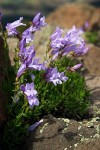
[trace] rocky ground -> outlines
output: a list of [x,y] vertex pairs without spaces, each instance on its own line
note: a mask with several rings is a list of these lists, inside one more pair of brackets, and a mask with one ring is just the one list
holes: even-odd
[[51,115],[49,115],[43,119],[43,123],[33,132],[26,142],[26,143],[23,149],[26,150],[65,150],[98,150],[100,149],[99,145],[100,141],[100,118],[98,117],[93,118],[89,120],[80,121],[70,120],[66,118],[56,118]]
[[[43,123],[34,131],[30,135],[26,140],[24,148],[20,148],[26,150],[100,150],[100,145],[99,147],[100,139],[100,66],[99,68],[100,60],[100,47],[98,47],[92,44],[88,44],[90,48],[89,52],[83,57],[81,59],[86,69],[85,78],[87,86],[90,90],[91,94],[91,103],[90,114],[93,114],[90,118],[79,121],[73,120],[71,120],[67,118],[56,118],[51,115],[47,116],[46,115],[43,119]],[[83,26],[85,21],[89,21],[90,25],[90,29],[93,29],[95,24],[96,24],[96,29],[98,26],[98,30],[100,30],[100,23],[99,25],[100,17],[100,10],[92,7],[86,6],[86,5],[78,7],[77,5],[73,5],[70,7],[66,5],[60,8],[53,13],[49,16],[48,15],[47,21],[53,22],[47,27],[36,33],[35,37],[36,37],[34,42],[36,49],[36,57],[40,57],[42,62],[45,55],[45,54],[47,46],[49,40],[48,39],[50,35],[54,30],[56,25],[59,25],[63,27],[66,32],[68,28],[69,28],[74,24],[75,24],[79,27]],[[16,39],[9,38],[8,41],[9,46],[10,50],[10,53],[9,53],[12,64],[13,65],[14,64],[13,59],[14,55],[14,51],[13,50],[16,45],[17,44]],[[74,19],[72,18],[74,15]]]

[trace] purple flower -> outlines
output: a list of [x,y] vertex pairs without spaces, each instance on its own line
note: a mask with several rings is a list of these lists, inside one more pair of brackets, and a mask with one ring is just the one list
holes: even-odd
[[38,13],[34,18],[32,22],[32,25],[22,33],[22,38],[19,45],[20,46],[20,50],[23,50],[24,47],[27,47],[25,46],[31,42],[33,42],[34,37],[33,33],[37,30],[41,28],[41,27],[46,25],[45,21],[45,17],[43,17],[42,18],[41,13]]
[[47,69],[46,68],[45,65],[45,61],[43,64],[39,64],[39,59],[34,59],[35,53],[34,47],[33,46],[29,46],[31,47],[23,48],[24,49],[20,52],[19,57],[20,55],[20,60],[22,63],[18,71],[17,76],[18,77],[20,77],[23,73],[23,71],[24,73],[26,69],[35,70],[40,70],[38,71],[43,70]]
[[[58,49],[59,50],[64,46],[62,42],[63,40],[62,36],[61,38],[63,30],[58,27],[57,27],[55,31],[51,36],[50,38],[51,42],[50,41],[50,46],[53,50]],[[52,51],[52,53],[53,53],[53,52]]]
[[25,30],[22,34],[22,39],[25,39],[25,43],[28,44],[31,42],[33,42],[34,36],[33,34],[36,30],[36,28],[32,26],[29,27],[29,28]]
[[83,32],[81,29],[74,28],[76,27],[74,25],[72,29],[68,31],[63,40],[64,47],[62,53],[63,56],[68,54],[68,53],[73,51],[77,56],[85,54],[88,50],[88,49],[85,44],[85,42],[83,38],[81,36]]
[[38,91],[34,90],[34,84],[32,82],[31,84],[27,83],[25,87],[25,91],[23,92],[27,95],[25,96],[33,96],[37,94],[37,92]]
[[20,54],[26,46],[26,38],[22,38],[20,42],[19,42]]
[[51,43],[50,41],[50,46],[52,50],[51,53],[53,56],[52,60],[53,58],[53,60],[59,56],[57,55],[62,55],[62,56],[66,55],[71,52],[72,52],[76,55],[79,56],[85,54],[88,50],[88,49],[85,44],[85,42],[81,36],[83,32],[81,29],[77,29],[74,25],[72,28],[72,29],[69,30],[63,38],[62,39],[62,34],[63,30],[58,27],[56,28],[55,32],[51,35],[50,39]]
[[55,60],[57,58],[60,53],[59,49],[55,48],[57,49],[52,50],[51,54],[53,55],[52,60]]
[[20,42],[19,41],[20,52],[24,51],[22,50],[25,49],[25,47],[29,44],[31,43],[29,42],[33,42],[34,37],[33,33],[35,30],[31,25],[29,28],[25,30],[22,34],[22,38]]
[[16,27],[18,27],[22,25],[24,25],[24,26],[26,25],[21,22],[23,19],[23,17],[20,17],[20,19],[12,23],[7,23],[6,30],[7,28],[8,36],[18,35],[16,34],[18,34],[18,30],[17,32]]
[[79,45],[77,48],[77,49],[74,50],[74,51],[76,55],[76,56],[80,56],[86,54],[88,52],[89,48],[87,47],[86,46],[84,41],[83,45]]
[[23,85],[21,85],[20,89],[23,91],[27,98],[30,106],[32,109],[34,105],[35,107],[35,105],[38,106],[39,104],[39,102],[36,96],[37,94],[37,92],[34,88],[34,83],[33,82],[29,84],[28,82],[25,86]]
[[61,73],[57,71],[57,68],[49,68],[46,70],[45,77],[46,81],[50,82],[54,82],[52,83],[56,86],[58,84],[62,84],[62,80],[64,83],[67,79],[68,81],[68,77],[65,76],[63,71],[62,73],[61,71]]
[[39,59],[33,59],[31,63],[27,63],[27,61],[24,63],[22,63],[18,71],[17,75],[18,79],[26,70],[26,69],[35,70],[40,70],[38,71],[43,70],[45,70],[46,69],[45,64],[46,63],[41,64],[37,63],[39,62]]
[[35,51],[33,46],[29,46],[31,47],[23,48],[22,52],[21,50],[19,56],[20,56],[20,60],[22,63],[18,71],[17,76],[18,77],[19,77],[24,73],[22,72],[26,72],[25,71],[32,62],[32,60],[35,55]]
[[32,25],[22,33],[22,36],[25,37],[31,33],[34,33],[36,31],[36,27],[32,27],[34,26]]
[[35,75],[31,74],[31,80],[34,81],[35,77]]
[[74,66],[73,65],[72,69],[76,70],[80,68],[82,65],[83,64],[78,64]]
[[46,69],[45,64],[46,63],[41,64],[37,63],[39,62],[39,59],[33,59],[32,61],[28,66],[29,69],[34,70],[40,70],[38,71],[43,70],[45,70]]
[[89,26],[89,22],[87,20],[84,25],[85,28],[88,28]]
[[34,47],[33,45],[30,46],[26,48],[23,48],[23,50],[19,52],[21,53],[19,54],[21,62],[26,64],[27,67],[30,63],[31,63],[34,56],[35,56],[35,52]]
[[87,30],[88,29],[90,25],[88,21],[87,20],[81,28],[83,31]]
[[35,106],[38,106],[39,105],[39,101],[36,96],[27,96],[28,101],[31,109],[32,108]]
[[50,46],[52,49],[51,53],[53,56],[53,61],[56,57],[57,59],[57,57],[60,53],[64,45],[63,42],[62,44],[63,38],[60,36],[62,36],[63,30],[58,27],[57,27],[53,34],[51,35],[50,39],[51,43],[50,41]]
[[43,122],[42,118],[40,121],[35,123],[30,126],[29,125],[28,131],[32,131]]
[[53,41],[57,39],[61,38],[63,31],[63,30],[58,27],[56,27],[56,29],[53,33],[50,38],[51,41]]
[[83,64],[76,64],[78,65],[74,65],[73,67],[67,67],[67,70],[69,70],[73,72],[74,72],[79,69],[82,65]]
[[21,64],[20,68],[19,68],[17,73],[17,77],[19,77],[25,72],[26,68],[26,64]]
[[35,26],[38,31],[41,27],[42,27],[46,25],[45,21],[45,17],[41,15],[40,11],[34,18],[32,22],[34,28]]

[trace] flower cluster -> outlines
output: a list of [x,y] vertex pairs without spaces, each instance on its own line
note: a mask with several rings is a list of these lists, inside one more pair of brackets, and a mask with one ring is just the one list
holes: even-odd
[[31,84],[27,83],[26,85],[21,85],[20,89],[23,91],[27,98],[29,103],[30,107],[32,107],[36,105],[37,107],[39,104],[39,102],[36,96],[37,94],[37,92],[34,88],[34,83],[29,83]]
[[[31,70],[45,70],[45,63],[41,64],[39,64],[39,59],[35,59],[35,50],[33,44],[30,44],[33,42],[34,36],[34,32],[38,30],[40,30],[40,28],[46,25],[45,21],[45,17],[40,14],[42,13],[38,13],[34,18],[30,27],[24,31],[21,35],[19,35],[20,39],[19,44],[19,56],[21,65],[20,66],[17,73],[17,78],[19,78],[25,71],[30,69]],[[21,85],[21,88],[20,88],[26,96],[28,100],[30,107],[33,107],[35,105],[39,105],[39,102],[37,98],[36,97],[37,92],[38,91],[34,90],[34,83],[26,83],[26,85]],[[12,23],[8,23],[6,27],[8,35],[9,36],[17,36],[19,34],[17,30],[16,28],[22,25],[26,25],[21,22],[23,20],[22,16],[20,19]]]
[[56,86],[58,84],[62,84],[62,81],[64,81],[64,82],[68,80],[68,76],[67,78],[64,74],[64,72],[60,72],[62,73],[58,72],[57,68],[47,68],[45,75],[45,79],[49,82],[54,82],[52,83]]
[[33,42],[34,37],[34,33],[35,31],[40,29],[42,27],[46,25],[45,21],[45,17],[43,17],[42,18],[41,13],[38,13],[34,18],[32,22],[32,25],[22,33],[21,40],[19,44],[20,50],[20,54],[19,52],[20,59],[22,63],[18,71],[17,77],[18,75],[18,77],[27,69],[40,70],[44,69],[43,70],[45,69],[44,64],[39,64],[38,61],[40,60],[36,59],[33,59],[35,55],[35,53],[34,46],[29,44],[32,42]]
[[16,35],[18,34],[18,30],[17,32],[16,28],[22,25],[24,25],[24,26],[26,25],[21,22],[23,19],[23,17],[20,17],[20,19],[12,23],[7,23],[7,24],[6,28],[9,36]]
[[[29,28],[28,28],[21,34],[18,32],[16,28],[20,26],[24,26],[26,25],[22,23],[23,17],[22,17],[18,20],[12,23],[8,23],[6,27],[8,35],[9,36],[15,36],[19,37],[19,54],[20,66],[17,73],[17,79],[19,80],[23,73],[26,73],[27,70],[36,70],[41,71],[39,70],[44,70],[44,79],[48,82],[52,82],[55,86],[58,84],[62,84],[62,82],[64,82],[68,80],[68,77],[65,76],[65,72],[59,72],[56,67],[47,67],[45,66],[45,62],[41,64],[39,63],[39,59],[36,59],[35,56],[35,49],[33,44],[34,38],[34,33],[42,27],[46,25],[45,21],[45,17],[40,14],[42,13],[38,13],[33,19],[31,24]],[[85,42],[81,36],[83,30],[75,28],[75,26],[70,30],[68,31],[64,37],[62,37],[63,30],[58,27],[56,29],[50,38],[50,45],[52,57],[52,60],[55,60],[60,54],[60,56],[64,56],[68,54],[69,53],[73,52],[73,54],[79,56],[85,54],[88,50],[88,49],[85,44]],[[34,87],[34,81],[35,77],[32,73],[31,78],[33,82],[31,83],[21,83],[20,88],[28,100],[28,102],[31,108],[32,108],[36,105],[37,106],[39,105],[39,101],[37,97],[37,92]],[[65,69],[68,70],[75,71],[81,67],[81,64],[78,64],[70,68],[68,67]]]
[[58,57],[58,55],[64,56],[71,52],[73,52],[73,54],[79,56],[84,54],[88,51],[88,47],[87,49],[85,42],[81,36],[81,34],[84,32],[80,29],[78,29],[74,26],[73,25],[72,29],[69,30],[63,38],[62,37],[63,30],[58,27],[56,28],[55,32],[51,35],[50,40],[50,46],[52,50],[51,53],[53,56],[53,60]]

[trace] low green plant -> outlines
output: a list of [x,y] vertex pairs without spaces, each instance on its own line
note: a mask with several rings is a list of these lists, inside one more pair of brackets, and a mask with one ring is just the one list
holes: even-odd
[[[34,71],[34,74],[36,77],[34,81],[35,85],[35,88],[38,92],[38,97],[40,101],[40,103],[38,107],[36,107],[36,106],[32,109],[29,108],[28,103],[24,98],[25,97],[20,96],[20,98],[19,102],[15,103],[9,107],[10,117],[8,123],[6,124],[4,136],[4,142],[6,146],[7,144],[7,149],[9,146],[9,149],[14,149],[15,145],[19,146],[23,140],[28,134],[27,130],[29,125],[38,121],[46,115],[51,114],[56,116],[57,117],[63,117],[81,119],[83,118],[83,116],[87,115],[89,106],[90,106],[89,96],[89,92],[87,89],[84,78],[79,72],[71,72],[67,71],[66,74],[69,78],[69,80],[68,80],[61,85],[54,86],[51,82],[49,84],[42,79],[43,73],[43,71],[37,72],[39,71]],[[59,71],[63,71],[66,69],[66,65],[71,66],[75,65],[75,61],[70,59],[71,58],[64,57],[61,59],[56,61],[55,64],[58,67]],[[29,78],[28,75],[25,77],[28,81]],[[10,140],[11,142],[10,146],[9,144]]]
[[92,30],[91,32],[87,32],[85,33],[85,37],[87,41],[87,42],[95,44],[97,41],[98,43],[98,32],[96,31],[93,32]]
[[[43,114],[45,115],[50,113],[54,114],[58,114],[63,117],[77,118],[81,118],[84,114],[86,114],[89,107],[89,92],[87,89],[84,78],[79,72],[73,72],[67,71],[66,73],[66,77],[67,75],[69,79],[61,85],[54,86],[43,81],[41,77],[40,79],[36,74],[37,77],[35,81],[36,89],[38,92],[38,93],[40,100],[40,105],[33,110],[33,114],[34,118],[38,118]],[[75,64],[75,61],[69,58],[65,57],[63,57],[63,58],[56,61],[54,65],[57,66],[60,72],[65,71],[67,65],[71,67],[72,66]],[[41,72],[40,71],[39,76],[41,76]]]

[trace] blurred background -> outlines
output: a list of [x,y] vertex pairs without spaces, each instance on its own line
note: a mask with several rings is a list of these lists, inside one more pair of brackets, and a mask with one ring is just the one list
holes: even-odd
[[11,22],[19,18],[19,17],[23,16],[26,21],[32,20],[33,17],[36,13],[40,11],[46,16],[59,7],[65,4],[69,4],[73,3],[77,4],[78,3],[88,3],[94,6],[99,7],[100,7],[100,0],[0,0],[0,12],[4,13],[3,14],[3,25],[5,26],[7,22]]

